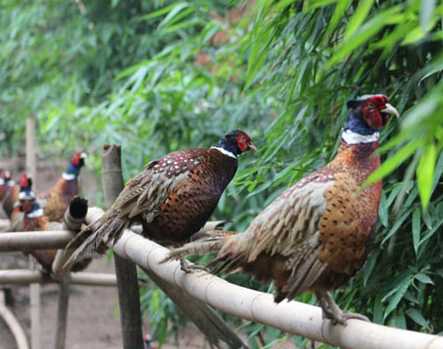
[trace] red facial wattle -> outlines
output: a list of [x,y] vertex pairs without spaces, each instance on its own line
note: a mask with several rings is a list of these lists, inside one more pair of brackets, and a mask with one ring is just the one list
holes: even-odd
[[29,179],[26,174],[22,174],[19,180],[19,185],[21,188],[25,188],[29,187]]
[[76,153],[73,157],[71,162],[72,164],[73,165],[77,167],[78,166],[80,162],[80,158],[81,158],[79,153]]

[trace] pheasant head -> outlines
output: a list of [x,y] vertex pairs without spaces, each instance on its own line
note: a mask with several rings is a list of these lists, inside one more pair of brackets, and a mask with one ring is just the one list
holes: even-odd
[[66,180],[71,180],[76,179],[80,172],[80,170],[85,164],[85,160],[87,157],[87,153],[85,152],[78,152],[74,153],[68,166],[66,170],[63,174],[63,178]]
[[399,117],[399,113],[389,102],[388,98],[384,95],[380,94],[374,95],[365,95],[353,100],[348,101],[347,106],[349,110],[349,118],[345,129],[348,129],[356,133],[363,135],[370,135],[377,132],[386,125],[392,115]]
[[226,155],[235,158],[242,153],[251,150],[256,151],[256,146],[252,142],[252,141],[248,134],[243,131],[239,130],[234,130],[225,135],[213,148],[217,149]]

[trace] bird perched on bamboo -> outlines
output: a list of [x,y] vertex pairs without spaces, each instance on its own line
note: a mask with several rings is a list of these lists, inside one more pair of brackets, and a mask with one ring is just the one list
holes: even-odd
[[76,152],[72,157],[67,168],[61,177],[51,189],[46,196],[46,201],[44,209],[44,213],[51,222],[62,222],[64,214],[72,199],[79,194],[79,187],[78,178],[82,167],[84,166],[87,155],[85,152]]
[[0,170],[0,202],[2,206],[5,213],[10,220],[13,211],[14,203],[18,200],[19,190],[19,186],[15,184],[12,178],[10,171],[4,170]]
[[224,136],[218,144],[207,149],[199,148],[173,152],[158,160],[150,162],[141,173],[129,181],[113,204],[100,219],[83,230],[66,247],[67,252],[75,250],[66,265],[69,266],[72,262],[104,252],[109,244],[116,243],[124,229],[132,223],[140,223],[143,227],[143,235],[160,243],[167,244],[181,244],[187,242],[191,236],[202,228],[214,210],[221,196],[237,170],[237,157],[242,153],[251,149],[255,149],[250,137],[243,131],[235,130]]
[[379,130],[387,124],[390,115],[400,116],[384,95],[366,95],[347,102],[348,118],[341,136],[341,144],[335,158],[327,165],[302,179],[283,193],[256,217],[244,233],[238,234],[222,234],[201,241],[193,242],[171,252],[169,258],[180,258],[192,254],[202,254],[212,251],[217,253],[216,258],[208,265],[216,272],[222,271],[229,272],[240,270],[251,273],[259,280],[266,281],[273,280],[276,288],[275,301],[289,300],[304,291],[314,291],[322,308],[325,317],[332,319],[334,323],[345,324],[348,318],[363,318],[358,314],[344,313],[335,303],[329,292],[341,286],[361,268],[367,257],[367,245],[376,224],[382,187],[381,182],[366,187],[362,185],[371,173],[379,167],[380,161],[379,155],[373,152],[379,147]]
[[[44,231],[63,228],[59,222],[51,222],[45,214],[32,189],[32,179],[25,174],[21,174],[19,181],[19,186],[20,190],[19,194],[19,198],[14,207],[11,221],[12,223],[11,231]],[[57,251],[54,249],[48,249],[44,250],[34,250],[28,253],[33,256],[46,272],[50,273],[52,270],[52,265]],[[79,263],[74,264],[72,268],[73,272],[84,270],[89,264],[90,260],[84,260]]]
[[[237,157],[242,153],[255,148],[249,136],[244,131],[236,130],[227,134],[214,146],[207,149],[200,148],[173,152],[158,160],[150,162],[141,173],[129,181],[113,204],[99,220],[89,225],[72,240],[65,249],[67,255],[73,253],[64,266],[67,270],[72,263],[105,251],[108,245],[116,242],[126,227],[133,223],[141,223],[143,227],[143,235],[158,242],[168,244],[183,244],[204,225],[214,210],[221,196],[237,170]],[[211,345],[219,347],[224,343],[230,348],[248,348],[243,342],[207,304],[193,298],[175,286],[159,278],[148,270],[144,270],[149,276],[199,328],[205,334]]]
[[32,191],[32,181],[24,172],[20,177],[17,185],[14,184],[16,193],[14,196],[15,200],[10,215],[10,226],[9,231],[23,231],[23,220],[24,216],[23,211],[21,205],[21,200],[28,198],[35,195]]

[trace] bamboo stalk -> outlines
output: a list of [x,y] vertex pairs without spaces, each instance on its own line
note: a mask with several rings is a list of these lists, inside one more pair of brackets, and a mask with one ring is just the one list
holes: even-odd
[[[130,261],[115,255],[114,258],[117,281],[118,294],[120,310],[120,317],[122,329],[123,349],[144,349],[142,329],[140,300],[138,283],[136,265]],[[102,157],[103,163],[103,172],[102,176],[104,193],[106,205],[110,207],[117,197],[123,188],[123,180],[121,168],[121,150],[120,146],[114,145],[104,145]]]
[[[79,197],[74,197],[71,201],[64,215],[64,220],[63,225],[64,229],[71,231],[74,237],[74,233],[78,233],[81,229],[82,224],[85,222],[85,218],[87,214],[88,208],[88,204],[87,200]],[[64,274],[63,266],[67,259],[64,250],[58,249],[52,265],[52,272],[55,277],[61,279]]]
[[[30,284],[30,301],[31,323],[31,345],[33,349],[40,349],[41,343],[40,313],[41,304],[40,291],[40,284]],[[37,171],[36,164],[36,138],[35,134],[36,130],[36,121],[34,116],[27,117],[26,126],[26,171],[34,181],[34,190],[37,191],[38,184],[36,178]],[[35,269],[36,267],[35,263],[31,256],[29,256],[29,264],[31,268]]]
[[[0,285],[10,285],[14,284],[19,285],[25,285],[33,283],[45,284],[48,283],[59,283],[60,281],[51,278],[49,275],[36,270],[0,270]],[[69,282],[74,285],[92,286],[115,287],[117,283],[116,278],[114,274],[80,272],[78,273],[73,273],[69,274]]]
[[[62,230],[53,230],[49,231],[19,232],[9,232],[0,234],[0,252],[25,251],[43,249],[62,249],[72,239],[73,235],[72,231]],[[97,217],[97,214],[100,215],[104,212],[100,208],[92,207],[88,211],[86,221],[91,223],[91,218]],[[208,222],[206,227],[202,228],[204,231],[211,230],[210,227],[214,225],[214,222]]]
[[54,349],[65,349],[66,340],[67,319],[68,315],[69,301],[69,292],[70,284],[69,275],[65,275],[64,279],[60,281],[58,297],[57,319],[56,326],[57,326],[55,336]]
[[65,230],[56,230],[54,231],[22,232],[4,233],[0,233],[0,252],[22,251],[44,249],[52,249],[63,248],[69,242],[72,237],[72,233]]
[[[322,319],[322,312],[319,307],[294,301],[288,302],[274,303],[272,295],[252,290],[232,284],[211,274],[202,271],[197,273],[186,274],[182,271],[179,261],[171,261],[167,263],[159,264],[168,254],[167,249],[126,229],[121,237],[113,247],[114,252],[122,257],[130,259],[136,264],[153,272],[160,278],[165,281],[178,286],[190,295],[213,306],[213,307],[235,316],[274,327],[291,334],[298,335],[340,347],[344,349],[390,349],[394,348],[411,349],[443,349],[443,337],[439,336],[383,326],[358,320],[349,320],[347,326],[333,326],[330,321]],[[102,214],[98,209],[88,214],[87,220],[96,221]]]
[[17,349],[29,349],[29,346],[26,335],[24,330],[12,312],[6,307],[4,297],[4,292],[0,291],[0,317],[3,319],[13,335],[17,345]]
[[[347,326],[332,326],[329,320],[323,320],[320,308],[315,306],[293,301],[274,304],[272,295],[266,294],[231,284],[213,275],[202,272],[186,274],[181,271],[179,262],[172,261],[164,264],[157,263],[167,256],[168,250],[163,247],[126,229],[122,236],[113,248],[115,252],[124,258],[128,258],[137,264],[152,271],[161,279],[182,288],[184,292],[229,314],[277,328],[288,333],[335,345],[345,349],[357,348],[362,349],[390,349],[394,348],[411,349],[443,349],[443,337],[388,327],[356,320],[349,320]],[[97,208],[93,208],[88,211],[87,222],[96,221],[104,212]],[[55,239],[66,235],[64,231],[58,232],[49,232]]]

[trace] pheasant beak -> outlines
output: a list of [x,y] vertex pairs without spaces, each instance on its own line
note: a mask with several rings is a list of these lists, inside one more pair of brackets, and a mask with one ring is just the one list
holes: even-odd
[[248,145],[249,149],[250,149],[255,152],[257,151],[257,148],[252,142]]
[[386,103],[385,106],[386,107],[382,110],[381,111],[388,114],[393,115],[397,118],[401,117],[400,116],[400,114],[397,109],[390,104],[388,103]]

